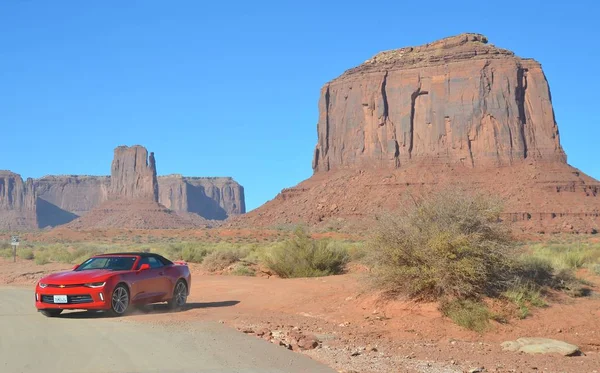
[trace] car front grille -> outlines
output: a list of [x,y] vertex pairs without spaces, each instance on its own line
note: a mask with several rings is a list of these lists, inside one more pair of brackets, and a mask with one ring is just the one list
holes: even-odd
[[[92,303],[93,301],[91,295],[87,294],[85,295],[68,295],[67,298],[67,302],[66,304],[77,304]],[[42,295],[41,298],[42,302],[45,303],[54,304],[54,300],[53,295]],[[64,304],[66,303],[56,303],[59,304]]]
[[82,284],[72,284],[64,285],[48,284],[47,287],[56,288],[70,288],[81,287],[84,285]]

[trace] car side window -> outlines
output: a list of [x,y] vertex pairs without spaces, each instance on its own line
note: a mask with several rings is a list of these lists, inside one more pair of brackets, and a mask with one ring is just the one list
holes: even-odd
[[158,268],[163,267],[163,265],[160,261],[153,257],[148,257],[148,263],[149,263],[151,268]]

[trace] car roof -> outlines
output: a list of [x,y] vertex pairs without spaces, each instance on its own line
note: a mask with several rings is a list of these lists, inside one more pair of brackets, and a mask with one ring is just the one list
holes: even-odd
[[107,253],[94,255],[94,257],[113,256],[139,256],[143,258],[146,257],[164,258],[164,257],[160,255],[155,253],[141,252],[118,252],[116,253]]

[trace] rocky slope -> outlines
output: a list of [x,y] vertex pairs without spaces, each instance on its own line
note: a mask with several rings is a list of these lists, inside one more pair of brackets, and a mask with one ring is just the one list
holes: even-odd
[[380,53],[359,66],[349,70],[323,87],[319,104],[318,138],[313,161],[314,176],[294,187],[283,190],[274,200],[234,221],[232,225],[258,225],[267,226],[308,222],[326,229],[369,227],[378,214],[398,209],[410,195],[421,195],[453,185],[464,189],[501,196],[506,204],[505,218],[524,228],[542,231],[598,231],[600,224],[600,182],[569,166],[560,142],[547,81],[538,61],[517,57],[512,52],[489,45],[485,35],[463,34],[421,46],[404,48]]

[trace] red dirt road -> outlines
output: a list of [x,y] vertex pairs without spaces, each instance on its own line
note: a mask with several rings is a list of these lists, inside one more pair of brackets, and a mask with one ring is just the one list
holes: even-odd
[[[365,286],[360,273],[312,279],[287,279],[214,275],[203,274],[198,265],[192,265],[193,277],[192,293],[188,300],[189,305],[183,312],[169,313],[161,306],[149,307],[124,318],[124,321],[147,322],[154,324],[183,325],[196,321],[218,321],[253,334],[264,329],[274,334],[274,343],[293,330],[319,337],[322,346],[304,353],[341,371],[372,372],[412,371],[429,372],[458,372],[484,366],[487,371],[510,372],[592,372],[600,368],[600,296],[594,292],[591,297],[575,299],[562,296],[550,300],[550,307],[535,310],[526,320],[512,320],[506,325],[494,323],[492,331],[482,335],[462,329],[441,315],[434,304],[418,304],[400,301],[382,301]],[[520,337],[542,337],[559,339],[580,346],[585,355],[577,357],[545,356],[533,356],[501,351],[500,342]],[[32,284],[46,271],[66,267],[58,264],[38,266],[29,261],[21,261],[16,265],[4,260],[0,264],[0,282],[16,284]]]

